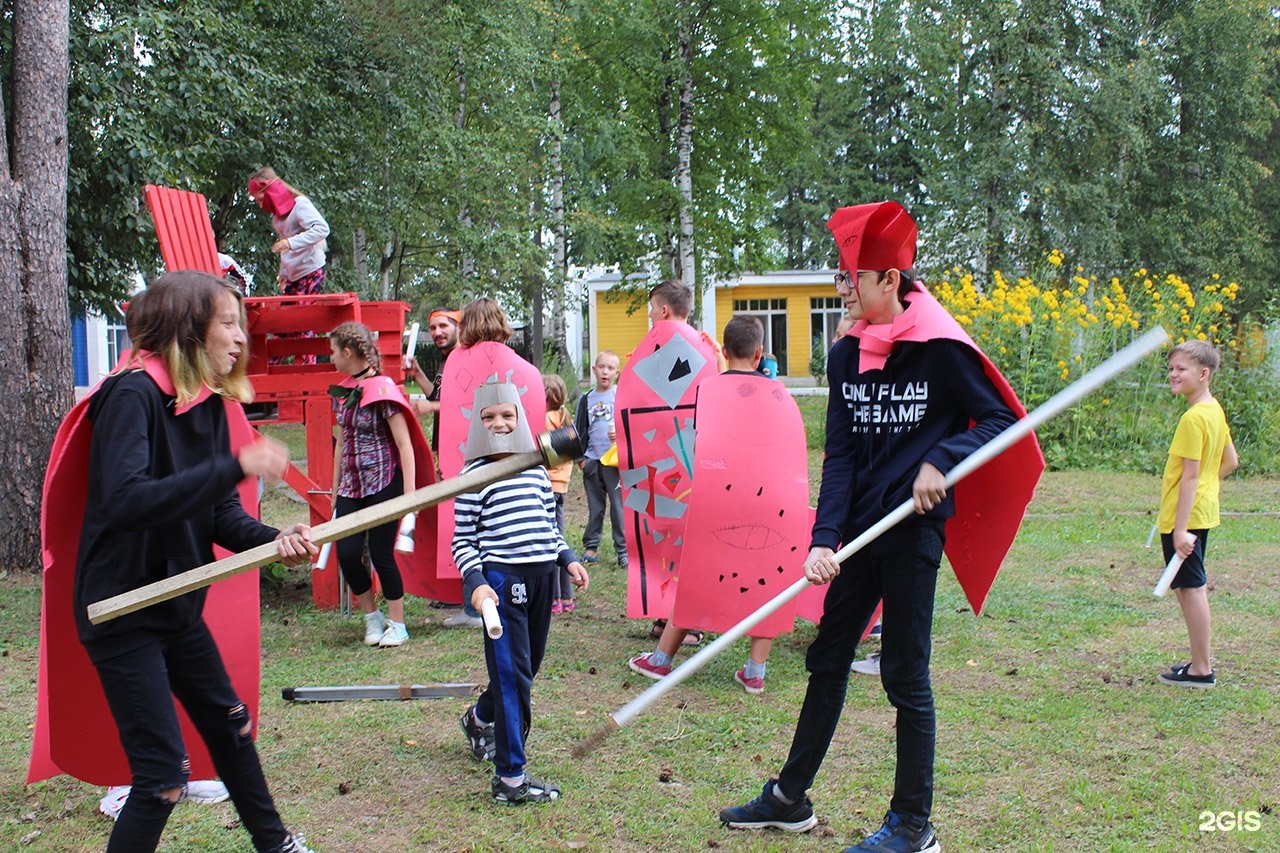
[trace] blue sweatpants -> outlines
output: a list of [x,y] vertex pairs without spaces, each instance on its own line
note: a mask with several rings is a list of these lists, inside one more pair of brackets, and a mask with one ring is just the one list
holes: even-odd
[[498,612],[503,626],[503,636],[497,640],[485,638],[485,654],[490,682],[477,701],[477,713],[482,720],[494,723],[496,753],[494,760],[496,773],[513,778],[523,772],[526,761],[525,742],[531,723],[531,686],[544,657],[556,584],[555,563],[547,563],[545,573],[532,577],[519,576],[485,568],[485,580],[499,596]]

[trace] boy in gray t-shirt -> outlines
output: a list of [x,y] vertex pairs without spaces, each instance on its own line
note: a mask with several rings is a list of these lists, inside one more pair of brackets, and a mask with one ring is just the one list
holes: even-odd
[[623,530],[623,520],[618,468],[601,464],[600,459],[615,442],[614,409],[619,362],[617,354],[606,349],[598,354],[591,368],[597,385],[579,399],[574,426],[584,441],[585,453],[579,464],[582,470],[588,503],[589,518],[584,532],[582,560],[586,563],[598,562],[598,548],[602,537],[605,505],[607,501],[610,513],[611,533],[620,568],[627,568],[627,553]]

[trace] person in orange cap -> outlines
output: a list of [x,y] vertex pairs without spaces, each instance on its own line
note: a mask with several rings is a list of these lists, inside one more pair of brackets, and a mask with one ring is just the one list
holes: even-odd
[[[936,721],[929,667],[935,586],[944,546],[977,612],[1013,537],[1044,463],[1034,439],[1012,447],[1005,489],[1014,499],[959,489],[979,474],[948,490],[945,475],[963,459],[1013,424],[1024,413],[1013,392],[950,315],[928,293],[913,272],[918,227],[902,205],[888,201],[838,209],[827,223],[838,245],[839,267],[834,284],[855,324],[828,354],[829,398],[822,479],[805,574],[815,584],[830,584],[817,634],[805,656],[810,679],[789,756],[777,778],[767,781],[760,796],[745,805],[722,809],[720,819],[729,827],[807,831],[818,823],[807,795],[831,742],[842,710],[852,660],[879,600],[883,599],[881,678],[887,697],[896,710],[897,765],[894,792],[881,828],[850,850],[935,853],[941,849],[931,823]],[[915,513],[842,562],[833,559],[837,548],[854,540],[906,501],[914,504]]]

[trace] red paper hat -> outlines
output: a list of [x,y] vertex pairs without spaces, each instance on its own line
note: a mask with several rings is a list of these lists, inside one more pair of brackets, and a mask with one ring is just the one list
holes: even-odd
[[841,267],[852,271],[867,270],[907,269],[913,265],[915,255],[918,230],[914,220],[900,204],[890,201],[839,208],[826,223],[837,243]]

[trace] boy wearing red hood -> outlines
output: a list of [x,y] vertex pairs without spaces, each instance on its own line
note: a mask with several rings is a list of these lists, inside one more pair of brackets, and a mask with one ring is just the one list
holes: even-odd
[[[931,825],[936,720],[929,670],[934,594],[944,542],[974,551],[975,558],[947,551],[976,610],[980,608],[1044,464],[1033,438],[1009,458],[1024,471],[1008,480],[1018,499],[1008,502],[969,490],[957,498],[945,485],[945,474],[968,455],[1007,428],[1023,413],[1007,384],[945,310],[914,279],[917,227],[905,209],[893,201],[842,208],[827,222],[839,248],[840,269],[834,283],[855,326],[833,345],[827,360],[830,390],[822,481],[805,574],[814,584],[830,584],[817,634],[807,652],[808,688],[786,765],[753,802],[720,811],[720,820],[730,827],[807,831],[817,824],[807,793],[829,748],[844,702],[851,661],[879,599],[884,601],[881,670],[883,687],[896,712],[897,763],[894,794],[881,828],[850,850],[935,853],[941,849]],[[840,564],[833,555],[905,501],[913,501],[916,513]],[[987,514],[985,533],[976,538],[972,518]]]

